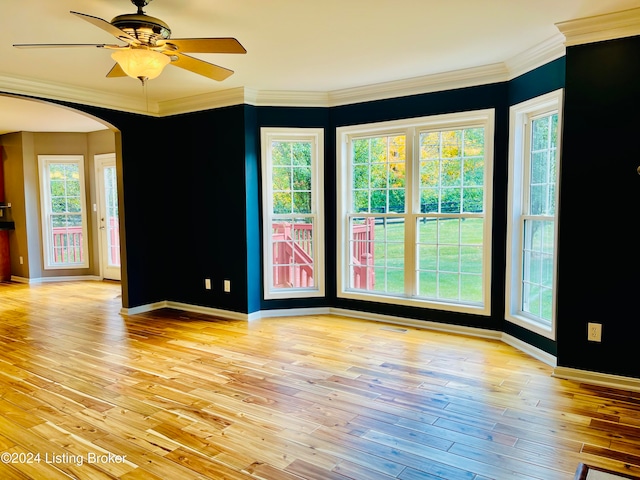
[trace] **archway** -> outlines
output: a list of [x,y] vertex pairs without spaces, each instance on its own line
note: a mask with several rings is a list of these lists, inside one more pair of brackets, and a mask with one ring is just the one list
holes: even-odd
[[[26,283],[74,279],[102,279],[101,249],[98,233],[100,228],[98,191],[94,160],[97,155],[109,153],[115,154],[118,182],[121,186],[121,164],[120,133],[118,129],[102,119],[68,107],[32,98],[0,94],[0,145],[3,155],[2,165],[5,171],[5,203],[12,206],[3,209],[4,219],[13,221],[14,227],[9,234],[9,250],[12,280]],[[38,170],[38,157],[47,155],[81,155],[84,159],[84,178],[86,187],[84,197],[87,227],[86,254],[90,260],[84,268],[49,269],[43,268],[43,236],[40,177]],[[126,290],[126,266],[122,265],[122,287],[123,295]],[[118,203],[120,211],[124,208],[121,194]],[[120,232],[120,243],[124,244],[124,232]]]

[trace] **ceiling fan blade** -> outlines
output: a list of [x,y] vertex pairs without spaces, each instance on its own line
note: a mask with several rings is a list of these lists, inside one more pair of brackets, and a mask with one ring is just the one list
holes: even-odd
[[107,78],[126,77],[127,75],[118,63],[116,63],[108,73],[106,76]]
[[184,38],[182,39],[170,39],[166,41],[167,44],[171,44],[176,46],[180,52],[193,53],[227,53],[242,54],[246,53],[246,49],[234,38]]
[[101,48],[112,48],[110,49],[122,48],[118,45],[100,44],[13,44],[14,47],[19,48],[84,48],[88,47]]
[[232,70],[221,67],[190,56],[174,53],[170,56],[178,58],[171,62],[170,64],[217,81],[222,81],[234,73]]
[[85,20],[110,34],[119,39],[127,43],[132,44],[140,44],[139,40],[120,29],[114,26],[110,23],[103,19],[89,15],[78,12],[72,11],[70,13],[79,17]]

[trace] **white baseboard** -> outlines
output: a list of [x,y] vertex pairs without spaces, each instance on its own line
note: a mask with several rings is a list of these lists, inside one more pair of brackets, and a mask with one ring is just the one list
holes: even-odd
[[129,308],[121,308],[120,313],[126,315],[134,315],[149,312],[160,309],[164,308],[168,308],[168,301],[162,301],[160,302],[156,302],[151,304],[147,304],[135,307]]
[[250,320],[249,315],[237,312],[201,306],[179,302],[167,301],[162,301],[131,308],[122,308],[119,313],[126,315],[133,315],[150,312],[164,308],[169,308],[187,312],[198,313],[204,314],[226,319],[235,320],[246,321]]
[[176,302],[165,301],[127,309],[122,308],[122,313],[130,315],[147,312],[163,308],[173,308],[179,310],[210,315],[221,318],[234,320],[247,321],[278,317],[313,315],[334,315],[367,320],[447,333],[465,335],[480,338],[499,340],[536,359],[554,368],[552,376],[569,380],[627,390],[640,391],[640,379],[599,373],[557,366],[557,360],[555,356],[503,332],[493,330],[449,324],[430,321],[391,316],[338,308],[309,308],[281,309],[260,311],[248,314]]
[[636,378],[602,373],[564,367],[556,367],[552,375],[554,377],[589,384],[597,385],[616,389],[627,390],[636,392],[640,392],[640,379]]
[[10,279],[11,282],[19,283],[24,284],[28,284],[30,283],[30,279],[25,277],[21,277],[13,275],[12,275]]
[[500,340],[502,332],[486,329],[462,326],[437,322],[385,315],[337,308],[330,308],[330,314],[362,319],[367,320],[384,323],[388,323],[416,328],[438,331],[449,333],[467,335],[480,338],[495,339]]
[[243,313],[200,306],[177,302],[167,301],[167,308],[171,308],[188,312],[199,313],[232,320],[248,321],[248,315]]
[[251,314],[251,320],[257,320],[263,318],[272,318],[279,317],[298,316],[321,315],[327,315],[331,314],[331,309],[328,307],[311,307],[309,308],[279,309],[261,311]]
[[510,335],[502,332],[501,340],[505,343],[552,367],[556,367],[557,363],[557,360],[555,356],[544,351]]
[[33,284],[52,283],[57,282],[80,281],[102,281],[103,277],[91,275],[71,276],[64,276],[44,277],[34,278],[22,277],[11,275],[11,281],[13,282],[27,284]]

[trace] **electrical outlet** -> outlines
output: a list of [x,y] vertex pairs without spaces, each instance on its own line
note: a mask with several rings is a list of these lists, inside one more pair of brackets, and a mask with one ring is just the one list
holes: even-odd
[[230,293],[229,292],[231,291],[230,280],[224,280],[224,292]]
[[588,341],[599,342],[601,342],[602,332],[602,324],[598,323],[588,323]]
[[211,290],[211,279],[207,278],[206,277],[204,282],[205,284],[205,289],[207,290]]

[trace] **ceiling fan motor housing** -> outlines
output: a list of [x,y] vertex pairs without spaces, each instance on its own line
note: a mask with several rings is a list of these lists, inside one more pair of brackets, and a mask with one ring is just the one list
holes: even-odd
[[168,25],[160,19],[143,14],[125,14],[114,17],[111,23],[112,25],[122,30],[131,36],[136,38],[145,45],[151,46],[155,46],[159,40],[166,40],[170,38],[171,32]]

